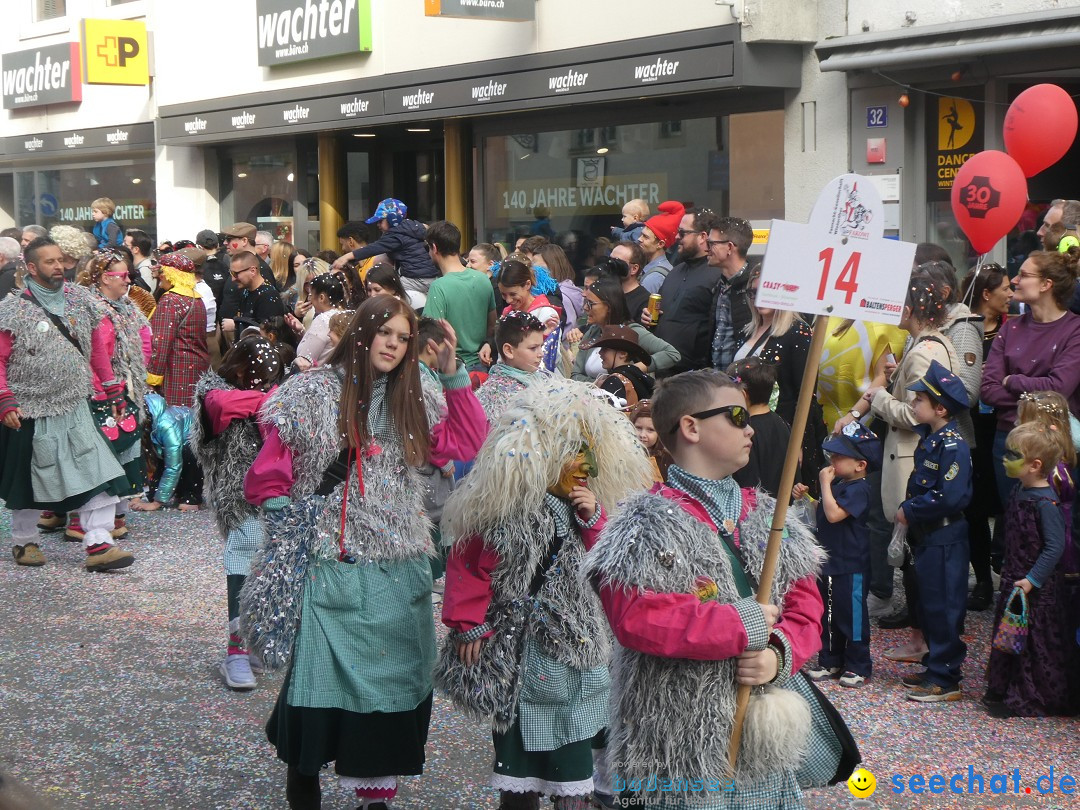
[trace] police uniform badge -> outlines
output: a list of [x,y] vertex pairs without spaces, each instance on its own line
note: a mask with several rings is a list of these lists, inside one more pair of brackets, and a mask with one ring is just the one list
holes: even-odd
[[945,476],[945,481],[952,481],[957,475],[959,471],[958,463],[954,462],[950,467],[948,471]]

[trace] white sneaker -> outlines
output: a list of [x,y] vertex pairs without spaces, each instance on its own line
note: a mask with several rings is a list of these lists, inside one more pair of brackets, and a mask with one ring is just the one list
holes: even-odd
[[221,662],[219,668],[226,684],[230,688],[236,690],[250,690],[256,688],[257,682],[251,669],[248,654],[227,655],[225,660]]
[[892,611],[892,599],[886,600],[872,593],[867,596],[868,613],[871,618],[879,618],[889,615]]
[[858,675],[853,672],[849,671],[843,674],[839,679],[840,686],[851,688],[859,688],[865,685],[868,679],[864,676]]
[[837,679],[840,675],[840,667],[823,667],[819,665],[813,665],[808,667],[803,671],[808,679],[815,682],[831,679]]

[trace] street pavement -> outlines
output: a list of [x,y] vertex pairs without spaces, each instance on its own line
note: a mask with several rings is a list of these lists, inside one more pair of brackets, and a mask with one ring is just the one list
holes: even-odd
[[[280,686],[281,674],[264,676],[254,693],[231,693],[216,672],[225,648],[226,610],[220,541],[207,514],[169,511],[130,516],[131,537],[122,544],[138,555],[134,567],[107,575],[84,572],[82,546],[52,534],[41,542],[49,564],[37,570],[0,563],[0,765],[54,808],[100,810],[155,807],[206,810],[270,810],[284,807],[284,769],[265,740],[262,728]],[[851,691],[829,683],[824,688],[847,718],[879,787],[870,799],[855,800],[844,785],[807,793],[807,808],[1079,807],[1080,799],[1060,794],[1040,796],[1035,778],[1053,766],[1057,781],[1066,772],[1080,780],[1080,725],[1076,720],[1054,719],[992,721],[977,704],[988,647],[990,615],[969,616],[964,702],[924,706],[904,700],[898,677],[913,667],[884,662],[879,653],[903,640],[904,631],[880,632],[874,642],[875,677],[865,689]],[[494,791],[487,786],[491,745],[489,730],[464,717],[436,695],[424,776],[404,780],[395,807],[405,810],[476,810],[498,806]],[[963,774],[965,785],[969,766],[985,776],[985,795],[894,794],[892,776]],[[1012,773],[1015,767],[1021,772],[1020,794],[989,795],[991,773]],[[324,772],[324,809],[355,808],[355,802]],[[9,512],[1,511],[0,535],[10,547]]]

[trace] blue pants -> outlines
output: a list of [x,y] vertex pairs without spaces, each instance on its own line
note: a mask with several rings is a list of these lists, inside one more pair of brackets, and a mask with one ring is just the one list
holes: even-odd
[[818,656],[820,666],[827,668],[839,667],[841,673],[850,672],[869,678],[873,672],[870,651],[870,623],[866,599],[870,572],[854,574],[822,575],[818,577],[818,585],[825,608],[822,620],[822,646]]
[[[917,606],[921,626],[929,651],[925,661],[927,668],[925,680],[943,687],[958,684],[962,677],[962,665],[966,655],[966,645],[960,637],[966,611],[969,556],[966,521],[960,521],[940,529],[913,547],[914,567],[918,585],[919,602]],[[943,540],[951,541],[941,546]]]

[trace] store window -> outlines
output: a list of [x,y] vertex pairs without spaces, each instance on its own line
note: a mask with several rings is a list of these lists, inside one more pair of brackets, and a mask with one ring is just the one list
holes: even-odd
[[66,6],[66,0],[34,0],[34,22],[38,22],[65,17],[67,13]]
[[291,141],[230,148],[221,154],[222,203],[222,223],[247,222],[272,233],[275,240],[282,240],[295,243],[296,222],[294,215],[294,205],[297,195],[296,150]]
[[757,221],[784,217],[783,111],[775,111],[518,133],[483,137],[483,202],[478,232],[484,240],[513,243],[519,235],[542,234],[562,245],[577,268],[587,267],[609,250],[612,227],[619,227],[622,205],[633,199],[644,199],[654,213],[659,203],[669,199]]
[[91,214],[91,201],[101,197],[110,197],[117,205],[115,216],[123,228],[138,228],[157,238],[156,213],[156,188],[153,162],[148,160],[119,164],[16,172],[14,187],[17,222],[21,225],[36,223],[48,228],[58,224],[72,225],[90,231],[94,225]]

